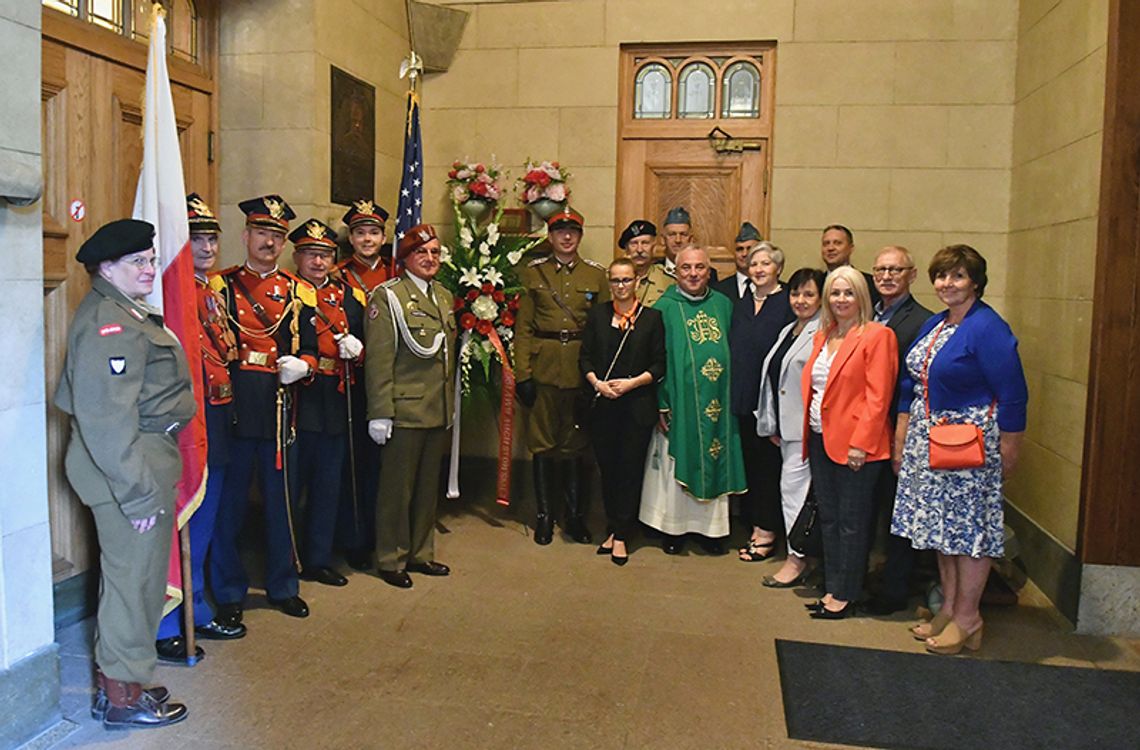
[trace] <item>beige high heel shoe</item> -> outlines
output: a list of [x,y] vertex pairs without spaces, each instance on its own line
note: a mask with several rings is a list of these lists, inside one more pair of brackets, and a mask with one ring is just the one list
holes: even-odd
[[926,650],[931,653],[942,655],[954,655],[960,653],[964,647],[972,652],[980,649],[984,625],[979,625],[977,629],[968,633],[955,623],[951,622],[946,626],[941,635],[927,639],[926,644]]
[[915,639],[921,641],[940,635],[946,627],[951,621],[951,616],[944,613],[944,611],[939,611],[930,621],[919,623],[909,628],[910,631]]

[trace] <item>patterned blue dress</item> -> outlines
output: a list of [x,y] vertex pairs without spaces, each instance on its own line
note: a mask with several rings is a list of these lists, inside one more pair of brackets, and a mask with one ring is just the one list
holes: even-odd
[[963,555],[973,557],[1002,557],[1004,550],[1004,528],[1000,439],[996,410],[989,416],[989,405],[970,406],[962,410],[933,411],[930,418],[954,423],[971,422],[982,426],[985,450],[985,464],[979,468],[950,471],[931,469],[929,463],[929,422],[926,417],[922,379],[924,362],[932,337],[938,335],[931,354],[932,360],[959,327],[948,323],[940,329],[935,328],[912,347],[905,361],[915,384],[891,528],[892,534],[910,539],[915,549],[932,549],[947,555]]

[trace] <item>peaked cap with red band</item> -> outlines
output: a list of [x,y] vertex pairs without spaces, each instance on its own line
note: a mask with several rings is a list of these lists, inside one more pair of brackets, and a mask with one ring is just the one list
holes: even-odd
[[221,228],[216,217],[209,207],[197,193],[191,193],[186,197],[189,229],[191,234],[221,234]]
[[582,231],[584,224],[584,219],[582,215],[570,206],[567,206],[547,219],[548,230],[553,230],[567,228],[574,228]]
[[398,243],[397,250],[397,259],[402,261],[413,251],[434,239],[437,239],[437,233],[433,226],[429,224],[419,224],[408,229]]
[[239,203],[239,208],[246,216],[246,226],[268,228],[276,231],[287,232],[290,220],[296,218],[296,214],[282,197],[276,194],[273,194],[247,200]]

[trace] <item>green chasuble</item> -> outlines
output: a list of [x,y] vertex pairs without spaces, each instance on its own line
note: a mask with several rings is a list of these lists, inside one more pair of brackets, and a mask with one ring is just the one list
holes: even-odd
[[747,488],[737,422],[730,410],[730,371],[729,326],[732,315],[732,302],[724,295],[710,288],[704,298],[695,301],[686,297],[676,285],[668,288],[654,306],[663,316],[666,337],[667,367],[665,379],[658,389],[660,410],[670,411],[669,452],[676,462],[675,479],[694,497],[700,500],[711,500],[724,495],[744,492]]

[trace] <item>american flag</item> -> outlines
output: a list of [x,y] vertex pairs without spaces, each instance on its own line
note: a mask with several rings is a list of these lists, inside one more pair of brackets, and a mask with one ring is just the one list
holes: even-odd
[[395,262],[397,245],[410,228],[421,223],[422,217],[423,168],[418,95],[413,91],[408,91],[408,97],[402,177],[397,205],[395,232],[393,239],[393,265]]

